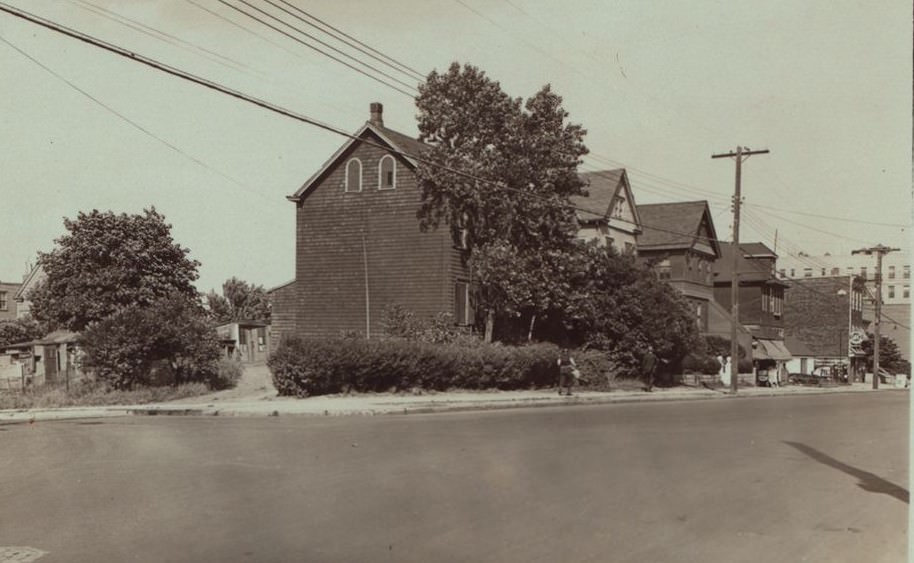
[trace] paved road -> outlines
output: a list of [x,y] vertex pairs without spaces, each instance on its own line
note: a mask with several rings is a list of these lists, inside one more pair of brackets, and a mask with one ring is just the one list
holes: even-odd
[[0,426],[0,557],[5,546],[30,546],[46,552],[39,562],[160,561],[544,561],[738,562],[743,561],[906,561],[908,398],[906,392],[538,409],[498,412],[347,418],[131,418]]

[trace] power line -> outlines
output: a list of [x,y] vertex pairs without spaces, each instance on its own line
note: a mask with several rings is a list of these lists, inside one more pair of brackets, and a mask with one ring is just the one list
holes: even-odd
[[[401,80],[333,46],[311,34],[264,10],[255,6],[246,0],[236,0],[268,18],[276,21],[338,54],[370,70],[407,88],[416,90],[416,86]],[[294,14],[268,0],[263,0],[285,13],[301,20]],[[336,58],[317,49],[314,49],[337,62],[345,63]],[[224,0],[218,0],[223,4],[230,5]],[[253,18],[261,23],[266,24],[258,18]]]
[[0,42],[4,43],[41,68],[96,104],[141,132],[202,167],[218,175],[239,187],[256,194],[267,200],[266,196],[209,165],[205,162],[189,154],[177,146],[162,138],[100,100],[30,55],[0,35]]
[[388,55],[372,47],[321,19],[285,0],[278,0],[283,4],[287,5],[296,11],[341,35],[352,42],[352,43],[340,38],[320,27],[301,18],[299,19],[310,26],[320,30],[341,42],[357,50],[383,64],[406,74],[411,74],[414,79],[423,80],[426,75]]
[[[229,3],[225,0],[217,0],[218,2],[250,18],[298,43],[307,47],[330,59],[351,69],[383,85],[407,96],[412,98],[413,94],[387,82],[351,64],[346,62],[295,36],[267,22],[253,14]],[[240,1],[249,6],[251,5],[244,0]],[[251,6],[256,10],[264,12],[258,8]],[[294,29],[294,26],[283,23]],[[265,14],[271,17],[275,17],[268,14]]]
[[149,36],[185,50],[189,47],[203,54],[205,58],[236,70],[246,70],[254,72],[259,75],[265,76],[263,72],[256,71],[250,67],[214,51],[205,48],[176,36],[135,20],[126,16],[84,0],[71,0],[71,2],[97,15]]

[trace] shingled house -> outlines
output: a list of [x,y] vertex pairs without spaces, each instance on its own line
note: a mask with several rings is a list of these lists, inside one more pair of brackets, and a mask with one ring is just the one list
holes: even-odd
[[579,229],[578,237],[584,240],[596,240],[605,245],[614,247],[619,253],[637,253],[637,238],[641,231],[640,219],[626,170],[620,169],[582,173],[579,177],[584,181],[587,195],[572,196],[571,200],[575,207]]
[[296,205],[295,280],[272,290],[274,342],[278,343],[287,333],[308,336],[337,336],[344,332],[357,332],[369,338],[381,332],[382,311],[389,305],[398,303],[422,319],[440,312],[451,312],[458,325],[471,325],[475,320],[470,278],[462,257],[464,251],[456,246],[447,228],[421,232],[416,214],[420,204],[420,192],[415,173],[417,162],[414,157],[423,151],[423,145],[418,140],[384,127],[382,105],[374,102],[370,107],[370,119],[310,178],[288,199]]
[[636,210],[640,219],[642,232],[638,238],[637,252],[640,261],[652,267],[658,277],[682,293],[694,308],[699,331],[707,332],[709,309],[714,298],[713,264],[722,255],[707,201],[694,201],[637,205]]

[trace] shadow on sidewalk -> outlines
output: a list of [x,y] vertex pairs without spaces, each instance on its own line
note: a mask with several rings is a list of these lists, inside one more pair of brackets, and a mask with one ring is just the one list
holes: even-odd
[[859,479],[858,486],[869,492],[887,494],[909,505],[909,491],[874,474],[843,463],[807,445],[800,443],[784,441],[789,445],[819,462],[839,470]]

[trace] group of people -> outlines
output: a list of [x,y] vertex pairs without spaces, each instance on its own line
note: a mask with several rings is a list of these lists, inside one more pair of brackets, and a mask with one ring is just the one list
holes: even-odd
[[[571,386],[580,378],[580,373],[569,349],[562,347],[557,362],[559,369],[558,395],[572,396]],[[641,370],[646,382],[646,391],[650,393],[653,389],[656,370],[658,359],[654,352],[653,348],[649,344],[642,355]]]

